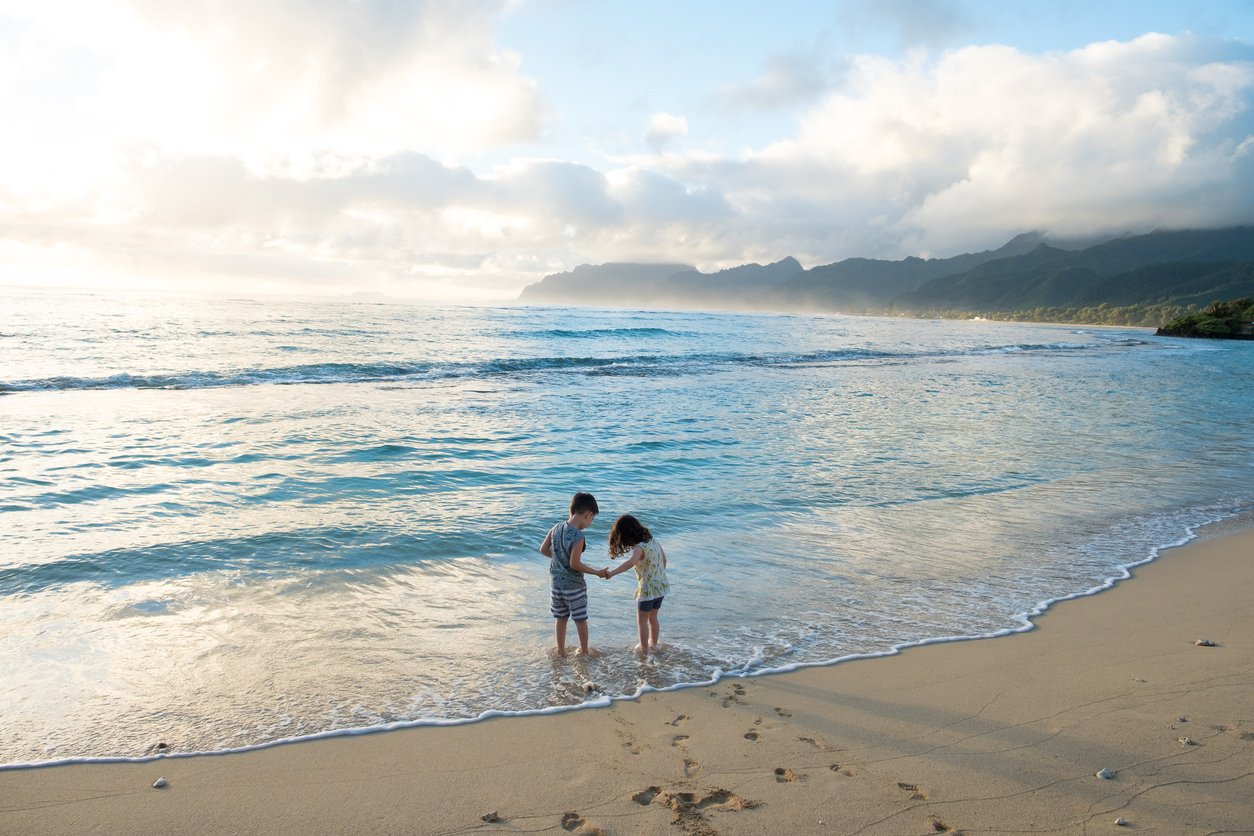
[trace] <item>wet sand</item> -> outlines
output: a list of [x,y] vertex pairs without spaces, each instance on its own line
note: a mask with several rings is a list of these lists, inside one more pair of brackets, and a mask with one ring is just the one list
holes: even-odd
[[1059,603],[1036,620],[1040,629],[1003,638],[928,645],[901,654],[778,675],[746,678],[559,715],[496,719],[460,727],[431,727],[293,744],[240,754],[0,771],[0,834],[146,833],[818,833],[931,834],[942,832],[1254,832],[1254,528],[1208,535],[1134,571],[1134,578],[1098,595]]

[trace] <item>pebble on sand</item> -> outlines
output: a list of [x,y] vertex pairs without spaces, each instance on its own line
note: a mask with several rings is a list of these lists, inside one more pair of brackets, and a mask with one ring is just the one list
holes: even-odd
[[1216,645],[1214,641],[1207,639],[1199,639],[1195,641],[1195,646],[1210,647],[1215,647]]
[[165,777],[160,777],[152,784],[153,788],[160,789],[166,787],[168,782]]
[[501,821],[498,811],[493,810],[481,816],[481,820],[487,823],[497,823]]
[[1186,736],[1178,738],[1179,743],[1185,746],[1189,746],[1196,745],[1195,741],[1190,738]]
[[1109,780],[1113,778],[1114,774],[1107,769],[1102,767],[1095,775],[1097,777],[1104,780]]
[[1117,826],[1123,827],[1128,825],[1128,821],[1122,817],[1120,817],[1115,820],[1114,824]]

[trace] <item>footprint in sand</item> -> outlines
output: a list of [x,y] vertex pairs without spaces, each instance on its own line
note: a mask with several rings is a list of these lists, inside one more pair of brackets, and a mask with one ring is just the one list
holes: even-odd
[[838,751],[838,748],[834,748],[824,741],[808,737],[797,737],[798,741],[809,745],[820,751],[827,752]]
[[856,777],[856,771],[851,767],[843,767],[839,764],[834,763],[829,766],[830,770],[849,777]]
[[792,716],[791,712],[779,707],[775,707],[774,710],[777,714],[779,716],[783,718],[789,718]]
[[1240,740],[1245,741],[1254,740],[1254,734],[1237,726],[1225,725],[1212,725],[1211,729],[1220,733],[1230,735]]
[[652,786],[640,791],[631,796],[632,800],[643,806],[647,806],[652,803],[653,799],[660,793],[660,788],[656,786]]
[[619,732],[619,736],[622,741],[621,746],[633,755],[640,755],[640,750],[631,736],[621,732]]
[[688,716],[683,714],[679,714],[672,720],[667,722],[666,725],[677,726],[684,721],[688,720],[690,718]]
[[904,782],[898,782],[898,787],[910,794],[910,800],[927,800],[928,796],[925,792],[921,791],[917,785]]
[[802,773],[797,773],[788,768],[779,767],[774,770],[775,778],[778,783],[792,783],[804,780],[807,776]]
[[754,809],[760,806],[760,802],[745,799],[727,790],[720,788],[709,790],[704,796],[698,798],[696,794],[691,792],[669,793],[663,794],[663,802],[672,807],[679,806],[699,810],[713,809],[730,810]]
[[701,766],[694,760],[685,756],[683,760],[683,770],[685,778],[695,778],[700,772]]
[[930,821],[934,832],[943,833],[953,833],[957,831],[947,825],[939,819],[932,817]]
[[[732,685],[722,700],[722,707],[727,708],[734,704],[742,702],[739,698],[746,695],[746,691],[744,687],[738,683]],[[711,692],[711,696],[717,696],[717,692]]]
[[710,826],[704,814],[708,812],[733,812],[753,809],[760,806],[760,802],[746,799],[724,789],[719,788],[708,791],[703,797],[691,792],[663,792],[656,797],[656,802],[672,810],[671,825],[687,833],[708,836],[717,833]]
[[568,832],[577,832],[585,836],[604,836],[604,832],[600,827],[595,825],[588,821],[578,813],[573,811],[564,813],[561,822],[561,827]]
[[681,734],[674,737],[672,739],[671,745],[674,747],[679,747],[683,743],[689,739],[689,736]]
[[759,738],[758,732],[750,730],[743,735],[746,740],[754,741],[756,742]]

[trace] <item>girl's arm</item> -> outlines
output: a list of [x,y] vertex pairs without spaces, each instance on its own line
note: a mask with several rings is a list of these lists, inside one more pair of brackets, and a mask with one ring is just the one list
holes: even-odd
[[630,558],[617,567],[608,571],[607,578],[626,571],[637,565],[643,557],[643,551],[641,547],[637,545],[633,550]]
[[666,568],[668,565],[668,560],[664,548],[659,543],[659,548],[661,552],[663,561],[663,568]]

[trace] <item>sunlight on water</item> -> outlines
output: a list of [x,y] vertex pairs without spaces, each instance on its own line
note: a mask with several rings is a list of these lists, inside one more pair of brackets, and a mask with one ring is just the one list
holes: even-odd
[[[532,710],[708,679],[721,673],[811,663],[931,638],[1013,629],[1041,601],[1094,588],[1199,524],[1251,506],[1254,465],[1254,346],[1157,340],[1143,331],[852,318],[511,308],[424,308],[384,304],[44,295],[10,294],[0,352],[0,682],[0,762],[152,753],[160,741],[175,751],[208,750],[417,719],[469,719],[491,710]],[[607,527],[618,512],[635,512],[655,531],[672,558],[672,590],[662,614],[666,653],[642,663],[633,654],[632,582],[590,580],[593,643],[608,652],[596,661],[552,661],[546,561],[535,550],[576,489],[596,492],[604,512],[588,532],[590,563],[604,565]]]

